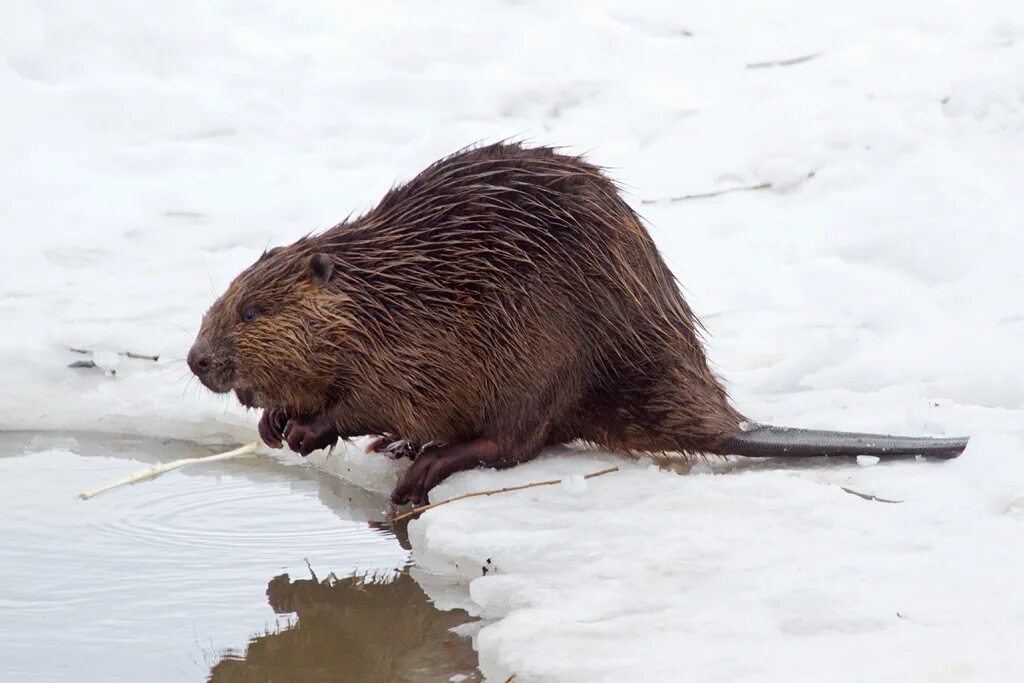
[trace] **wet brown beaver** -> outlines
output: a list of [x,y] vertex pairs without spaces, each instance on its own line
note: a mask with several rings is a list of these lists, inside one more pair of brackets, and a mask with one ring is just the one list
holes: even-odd
[[409,182],[393,189],[366,215],[267,252],[239,275],[206,314],[187,363],[204,384],[215,392],[234,390],[244,405],[264,409],[259,433],[270,446],[288,445],[303,455],[347,437],[378,434],[377,449],[400,449],[415,459],[392,494],[395,502],[423,503],[431,487],[455,472],[480,466],[508,467],[535,457],[545,445],[581,440],[618,452],[669,452],[771,456],[858,455],[955,457],[967,440],[860,435],[746,425],[707,362],[699,324],[640,219],[600,169],[580,158],[516,144],[498,144],[465,150],[434,163]]

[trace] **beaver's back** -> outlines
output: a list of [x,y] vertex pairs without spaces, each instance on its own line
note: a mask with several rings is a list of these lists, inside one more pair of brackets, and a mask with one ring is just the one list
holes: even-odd
[[[352,314],[364,318],[373,351],[372,385],[380,386],[380,405],[398,404],[411,438],[454,439],[479,431],[495,420],[523,419],[534,403],[548,411],[571,410],[584,398],[606,390],[658,359],[699,348],[693,318],[644,227],[602,171],[579,158],[557,154],[552,149],[503,144],[468,150],[436,162],[406,184],[390,191],[376,208],[352,223],[342,224],[312,239],[339,264],[330,288],[353,300]],[[458,433],[428,434],[430,424],[451,424]]]

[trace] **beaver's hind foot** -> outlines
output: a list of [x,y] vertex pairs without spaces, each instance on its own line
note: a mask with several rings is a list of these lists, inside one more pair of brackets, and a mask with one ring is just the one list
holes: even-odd
[[375,438],[366,446],[365,451],[368,453],[379,453],[384,455],[389,458],[396,460],[403,458],[407,458],[414,461],[420,453],[427,447],[433,445],[429,443],[423,446],[417,445],[390,435],[383,435]]
[[530,457],[518,458],[508,456],[493,439],[480,438],[452,445],[425,446],[411,466],[403,473],[399,482],[392,494],[392,502],[399,505],[407,503],[417,506],[428,504],[428,492],[436,485],[454,473],[479,467],[505,468]]

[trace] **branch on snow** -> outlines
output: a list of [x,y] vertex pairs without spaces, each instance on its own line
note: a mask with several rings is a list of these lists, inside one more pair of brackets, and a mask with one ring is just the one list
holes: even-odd
[[[684,201],[710,198],[734,192],[753,191],[769,189],[773,188],[774,184],[770,182],[764,182],[758,184],[732,187],[719,190],[701,193],[689,194],[672,197],[655,199],[645,199],[641,200],[642,204],[652,205],[666,203],[674,203]],[[811,171],[806,175],[804,179],[809,179],[815,177],[816,171]]]
[[819,52],[792,58],[752,63],[747,63],[746,68],[753,69],[793,66],[810,61],[819,57],[824,53]]

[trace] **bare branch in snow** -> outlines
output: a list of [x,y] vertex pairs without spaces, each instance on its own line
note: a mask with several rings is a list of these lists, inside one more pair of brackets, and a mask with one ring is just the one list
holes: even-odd
[[[562,483],[563,479],[555,479],[491,490],[467,493],[444,500],[415,508],[392,518],[391,522],[395,523],[410,518],[430,509],[460,500],[473,497],[485,496],[522,490],[535,487],[555,485]],[[589,479],[618,471],[619,467],[612,467],[584,475],[584,479]]]
[[[118,353],[130,359],[149,360],[155,362],[159,360],[159,355],[140,354],[130,351],[123,351]],[[95,352],[93,350],[73,347],[69,347],[69,351],[80,354],[91,354]],[[80,365],[75,367],[92,367],[90,366]]]
[[[640,203],[651,205],[665,203],[674,203],[684,201],[710,198],[734,192],[753,191],[771,189],[775,186],[770,182],[764,182],[758,184],[725,188],[721,190],[690,194],[673,197],[654,199],[643,199]],[[804,178],[809,179],[814,177],[816,172],[811,170]]]
[[872,494],[867,494],[842,486],[839,487],[845,492],[856,496],[866,500],[884,503],[897,504],[904,502],[904,501],[883,498]]
[[822,55],[822,52],[819,52],[797,57],[779,60],[751,63],[746,64],[746,68],[751,69],[782,67],[796,65],[810,61]]

